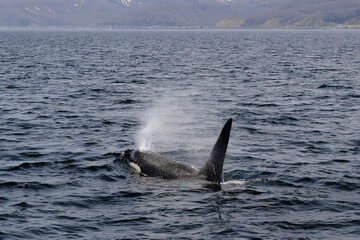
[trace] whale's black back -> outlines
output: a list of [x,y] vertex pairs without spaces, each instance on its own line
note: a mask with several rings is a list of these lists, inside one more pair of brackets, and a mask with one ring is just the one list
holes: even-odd
[[158,177],[166,179],[175,179],[195,177],[205,178],[207,180],[220,183],[222,178],[223,164],[229,140],[232,123],[231,117],[225,124],[214,146],[208,159],[202,168],[198,172],[193,168],[156,153],[148,151],[130,150],[125,151],[123,155],[131,162],[135,163],[140,169],[140,173],[143,175],[153,177]]
[[187,178],[196,176],[197,172],[194,168],[175,161],[162,155],[153,152],[147,151],[141,152],[137,150],[133,150],[132,159],[141,169],[141,173],[147,176],[154,177],[159,177],[165,179],[176,179]]

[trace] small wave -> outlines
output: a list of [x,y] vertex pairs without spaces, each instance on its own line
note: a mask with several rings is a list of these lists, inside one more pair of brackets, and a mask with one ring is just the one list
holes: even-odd
[[284,187],[291,187],[296,188],[302,186],[300,185],[296,185],[287,181],[281,180],[268,180],[267,182],[274,184],[275,186]]
[[75,207],[85,209],[87,209],[91,207],[86,203],[82,203],[76,200],[72,201],[55,201],[51,204],[58,206],[65,207]]
[[0,183],[0,189],[5,188],[11,188],[18,185],[18,184],[17,182],[9,181],[11,182],[6,182]]
[[7,201],[8,199],[8,198],[0,196],[0,203],[3,202]]
[[252,106],[264,108],[269,107],[277,107],[280,105],[273,103],[257,103],[250,102],[246,103],[242,103],[243,106]]
[[99,88],[93,88],[95,89],[91,89],[90,91],[95,92],[105,92],[105,89]]
[[226,181],[220,184],[225,185],[245,185],[247,182],[244,180],[229,180],[231,181]]
[[291,116],[284,115],[273,119],[268,120],[264,120],[267,122],[274,125],[296,125],[295,122],[300,121],[296,118]]
[[360,98],[360,94],[356,94],[353,93],[349,94],[343,97],[344,99],[355,98]]
[[54,201],[53,204],[59,206],[74,207],[87,208],[85,209],[90,208],[94,205],[100,205],[102,204],[111,205],[120,201],[129,201],[128,198],[135,198],[133,199],[143,198],[154,193],[150,192],[141,192],[125,191],[121,191],[119,192],[113,193],[111,194],[90,196],[86,195],[71,195],[67,197],[72,199],[70,200],[62,200]]
[[350,163],[351,161],[350,160],[340,159],[336,159],[332,160],[332,162],[339,163]]
[[351,182],[341,180],[339,181],[328,181],[324,182],[324,185],[327,186],[340,190],[347,191],[353,191],[359,189],[359,185],[357,183]]
[[79,170],[81,171],[85,171],[94,172],[102,170],[111,171],[113,169],[111,165],[109,164],[103,164],[105,165],[96,166],[96,165],[84,167],[80,167]]
[[317,180],[309,177],[303,177],[294,181],[297,183],[313,183],[317,182]]
[[18,123],[18,125],[20,128],[25,130],[34,128],[37,126],[35,124],[27,123]]
[[126,177],[121,175],[113,176],[108,175],[104,174],[102,174],[98,177],[102,180],[109,182],[116,182],[120,179],[125,179]]
[[111,83],[118,84],[124,84],[128,82],[120,80],[116,80]]
[[357,147],[349,149],[349,151],[353,152],[354,154],[358,154],[360,151],[360,147]]
[[247,131],[252,134],[262,134],[263,132],[259,129],[252,127],[239,127]]
[[99,143],[97,142],[85,142],[84,145],[87,146],[91,146],[96,145]]
[[66,160],[62,161],[46,162],[24,162],[16,166],[12,166],[2,169],[0,169],[0,171],[18,171],[31,169],[36,168],[40,168],[52,166],[57,165],[57,164],[61,166],[62,165],[65,167],[71,166],[71,163],[75,162],[75,160]]
[[5,87],[8,89],[19,89],[22,88],[13,84],[10,84]]
[[17,203],[12,206],[18,207],[23,209],[26,208],[30,208],[35,206],[28,203],[23,201],[24,202]]
[[51,189],[56,188],[56,185],[46,183],[36,182],[22,182],[8,181],[10,182],[6,182],[0,183],[0,189],[17,188],[27,189],[36,190]]
[[312,221],[296,222],[282,221],[264,222],[264,224],[269,225],[274,225],[282,229],[291,230],[323,230],[321,229],[327,230],[331,228],[332,229],[338,229],[353,225],[359,222],[360,221],[354,220],[350,220],[352,221],[335,222],[331,221]]
[[333,160],[328,160],[320,162],[317,164],[324,165],[331,165],[337,163],[347,163],[351,161],[340,159],[335,159]]
[[337,85],[333,85],[323,84],[318,87],[320,89],[326,88],[339,89],[353,89],[353,87],[345,86]]
[[360,139],[354,139],[349,141],[353,143],[351,144],[354,144],[356,146],[360,146]]
[[131,83],[139,84],[144,85],[142,84],[147,84],[147,82],[143,80],[132,80]]
[[5,170],[8,171],[15,171],[28,169],[33,168],[42,167],[51,165],[51,163],[49,162],[36,162],[32,163],[28,162],[24,162],[17,166],[11,167]]
[[236,185],[241,186],[250,184],[254,184],[268,182],[270,181],[267,179],[250,179],[248,180],[229,180],[222,183],[220,184],[225,185]]
[[133,104],[137,102],[136,100],[130,99],[123,99],[119,100],[115,103],[122,104]]
[[66,116],[65,117],[65,118],[72,119],[80,118],[80,116],[78,115],[68,115]]
[[150,218],[146,217],[135,217],[133,218],[127,218],[115,219],[111,219],[104,221],[104,224],[114,224],[125,223],[130,222],[134,224],[143,224],[150,223],[152,222]]

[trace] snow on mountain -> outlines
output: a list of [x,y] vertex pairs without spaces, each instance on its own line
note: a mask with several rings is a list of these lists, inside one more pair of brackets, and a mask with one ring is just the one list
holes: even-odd
[[203,0],[0,0],[0,27],[53,27],[57,28],[90,27],[206,27],[244,27],[248,28],[259,27],[299,27],[334,26],[338,24],[343,24],[354,26],[360,25],[360,0],[320,0],[316,1],[310,0]]
[[[121,26],[129,26],[133,27],[138,26],[150,26],[154,25],[165,26],[171,25],[172,26],[203,26],[213,25],[225,15],[220,6],[224,3],[231,2],[231,0],[65,0],[1,0],[0,5],[0,26],[39,27],[86,27],[90,26],[95,27],[101,27],[110,25]],[[165,14],[173,15],[177,22],[169,23]],[[208,23],[206,14],[210,14],[209,16],[212,20]],[[201,16],[201,20],[196,15],[197,10]],[[216,12],[221,12],[221,16],[215,17],[219,14]]]
[[126,6],[130,6],[130,4],[132,0],[121,0],[122,4]]

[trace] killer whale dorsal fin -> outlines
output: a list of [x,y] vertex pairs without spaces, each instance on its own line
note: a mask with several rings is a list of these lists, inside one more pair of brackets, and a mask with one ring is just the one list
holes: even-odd
[[207,180],[215,182],[220,183],[222,176],[223,165],[226,152],[229,140],[232,123],[232,118],[230,118],[225,124],[214,146],[208,159],[202,168],[200,169],[199,174],[204,175],[206,175],[205,176]]

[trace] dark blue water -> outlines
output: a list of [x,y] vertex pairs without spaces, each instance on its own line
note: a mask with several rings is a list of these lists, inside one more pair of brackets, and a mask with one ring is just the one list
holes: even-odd
[[[0,239],[295,239],[358,239],[360,235],[360,40],[360,31],[138,31],[0,31]],[[137,147],[146,138],[151,149],[197,168],[201,167],[218,135],[223,124],[230,116],[234,119],[230,141],[224,166],[225,182],[218,187],[199,180],[163,180],[135,175],[113,161],[124,149]]]

